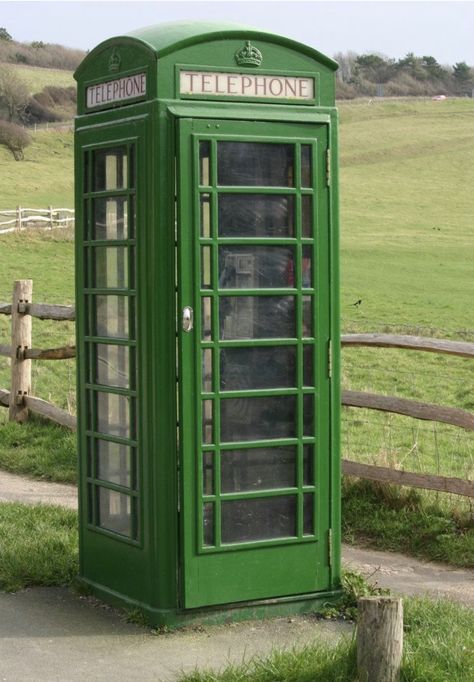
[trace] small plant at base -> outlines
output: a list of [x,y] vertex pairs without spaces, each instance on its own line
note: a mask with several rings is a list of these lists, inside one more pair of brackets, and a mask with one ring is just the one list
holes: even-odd
[[344,571],[341,580],[344,592],[342,597],[332,605],[328,605],[321,613],[323,618],[331,619],[336,618],[355,621],[357,620],[357,603],[359,598],[369,596],[388,595],[391,591],[370,584],[361,574],[351,571]]

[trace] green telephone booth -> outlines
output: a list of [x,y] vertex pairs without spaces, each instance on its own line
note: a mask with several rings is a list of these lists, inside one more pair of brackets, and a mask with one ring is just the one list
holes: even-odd
[[143,609],[154,624],[170,624],[310,611],[340,594],[340,538],[338,262],[337,115],[334,106],[335,62],[309,47],[272,34],[233,25],[182,22],[152,27],[107,40],[90,52],[77,70],[78,114],[76,121],[76,228],[78,385],[78,428],[80,459],[80,579],[103,600]]

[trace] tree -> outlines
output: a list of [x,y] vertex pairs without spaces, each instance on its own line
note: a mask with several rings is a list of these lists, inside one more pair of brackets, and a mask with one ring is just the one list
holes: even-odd
[[345,53],[339,52],[334,55],[335,61],[339,64],[339,68],[337,74],[339,79],[346,83],[350,83],[352,80],[355,71],[357,56],[355,52],[349,51]]
[[0,27],[0,40],[8,41],[12,41],[12,37],[4,27]]
[[11,68],[4,66],[0,68],[0,117],[5,118],[9,121],[20,120],[29,100],[29,93],[25,84],[19,79]]
[[364,55],[359,55],[356,59],[356,73],[361,75],[373,83],[386,83],[395,73],[395,64],[394,60],[375,54],[366,54]]
[[31,144],[31,136],[22,128],[15,124],[0,120],[0,143],[8,148],[12,153],[16,161],[24,160],[24,151],[25,147]]
[[447,74],[446,70],[440,65],[434,57],[430,56],[422,56],[422,65],[425,70],[431,79],[443,79]]
[[460,85],[467,85],[472,78],[472,74],[471,69],[465,62],[461,62],[455,64],[453,68],[453,75],[456,81]]

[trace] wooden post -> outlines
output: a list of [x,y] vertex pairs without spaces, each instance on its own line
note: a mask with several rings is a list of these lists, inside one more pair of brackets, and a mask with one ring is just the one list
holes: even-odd
[[53,219],[53,208],[51,205],[48,207],[49,211],[49,225],[51,230],[52,230],[54,226]]
[[401,598],[385,597],[365,597],[358,600],[357,643],[357,656],[358,678],[360,682],[396,682],[399,678],[403,646],[403,607]]
[[31,348],[32,342],[32,317],[26,313],[26,304],[32,302],[33,280],[17,280],[14,284],[11,315],[12,323],[11,386],[9,412],[9,421],[24,422],[28,417],[28,410],[25,404],[25,397],[31,393],[31,360],[24,359],[24,353],[27,348]]
[[20,231],[22,228],[22,210],[20,206],[18,206],[17,209],[17,227]]

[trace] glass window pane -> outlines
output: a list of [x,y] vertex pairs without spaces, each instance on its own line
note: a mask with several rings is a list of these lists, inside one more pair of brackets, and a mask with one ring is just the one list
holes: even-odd
[[312,259],[313,247],[308,245],[304,245],[302,252],[302,288],[312,288],[313,285],[312,280]]
[[126,396],[108,393],[99,392],[96,394],[97,406],[97,430],[102,433],[125,438],[130,438],[131,429],[130,428],[130,398]]
[[94,382],[108,386],[114,386],[124,388],[129,388],[129,348],[125,346],[117,346],[113,345],[97,344],[95,347],[95,361],[96,373],[94,378]]
[[221,450],[221,488],[223,493],[292,487],[296,486],[296,447],[281,447],[277,448],[268,448],[233,450]]
[[303,485],[314,485],[313,460],[313,446],[309,445],[305,445],[303,448]]
[[211,213],[210,194],[201,194],[201,236],[204,238],[211,238]]
[[132,536],[131,511],[131,498],[127,495],[103,488],[99,488],[98,513],[99,511],[99,526],[128,537]]
[[312,187],[312,170],[311,166],[312,162],[311,157],[311,145],[302,145],[301,150],[301,186],[307,188]]
[[265,247],[261,246],[220,246],[219,251],[219,288],[280,288],[295,287],[295,278],[294,249],[290,247],[274,246]]
[[203,443],[208,444],[213,442],[213,400],[204,400],[202,403],[202,419],[203,439]]
[[302,236],[309,238],[313,237],[313,217],[312,212],[313,200],[312,196],[308,195],[302,195]]
[[314,497],[313,493],[308,493],[304,495],[303,502],[303,535],[310,535],[314,534]]
[[314,421],[314,400],[313,395],[303,395],[303,418],[304,422],[303,429],[303,436],[315,436]]
[[203,508],[203,542],[204,546],[212,546],[215,544],[214,537],[214,503],[204,503]]
[[103,198],[94,200],[93,204],[94,218],[93,234],[92,238],[98,240],[119,240],[128,238],[128,207],[127,198],[120,197],[114,198]]
[[131,487],[131,448],[127,445],[96,439],[97,464],[97,478],[121,485]]
[[313,325],[312,296],[303,296],[303,338],[313,337],[314,334]]
[[201,332],[202,340],[207,341],[212,340],[212,299],[206,296],[202,300],[202,309]]
[[95,304],[94,312],[95,318],[95,335],[100,336],[114,338],[127,339],[129,332],[129,299],[125,296],[93,296]]
[[99,288],[128,288],[128,251],[126,247],[94,247],[93,252],[94,256],[93,260],[94,264],[94,277],[92,286]]
[[222,543],[228,543],[263,540],[286,537],[294,537],[296,533],[296,496],[282,496],[268,498],[226,501],[222,501]]
[[230,194],[220,193],[218,199],[218,212],[219,236],[226,237],[294,237],[294,198],[290,196],[255,194]]
[[211,288],[212,282],[212,266],[211,257],[212,251],[210,246],[203,246],[201,250],[201,288]]
[[303,382],[305,386],[314,386],[313,361],[313,346],[309,345],[305,345],[303,348]]
[[202,352],[202,390],[205,392],[211,392],[213,389],[212,357],[212,349],[204,349]]
[[294,145],[288,144],[256,143],[250,142],[218,142],[217,149],[218,171],[218,185],[249,186],[267,186],[294,187]]
[[93,170],[94,178],[93,183],[94,191],[99,191],[123,189],[127,187],[128,160],[126,147],[117,147],[93,152]]
[[235,348],[225,348],[220,351],[220,371],[221,389],[225,391],[296,387],[296,347],[278,346],[276,347]]
[[273,338],[295,338],[296,332],[295,307],[295,300],[293,296],[254,296],[238,296],[234,297],[220,297],[220,339]]
[[203,495],[214,495],[214,452],[203,452]]
[[258,397],[225,399],[221,401],[221,441],[229,442],[296,437],[296,396],[273,396],[271,397]]
[[201,141],[199,144],[200,170],[200,186],[208,186],[211,184],[210,179],[210,141]]

